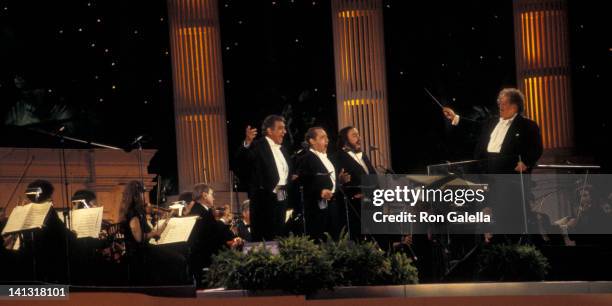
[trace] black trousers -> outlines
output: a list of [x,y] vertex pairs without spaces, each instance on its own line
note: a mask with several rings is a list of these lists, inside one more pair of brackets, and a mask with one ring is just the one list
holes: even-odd
[[278,202],[276,194],[270,191],[260,190],[254,192],[250,200],[250,216],[252,241],[273,241],[276,237],[285,235],[285,216],[287,208],[287,199]]
[[305,202],[306,233],[311,238],[317,240],[323,240],[326,238],[325,233],[328,233],[334,240],[338,239],[340,229],[339,225],[341,221],[339,217],[340,210],[338,205],[345,205],[339,201],[333,199],[328,202],[328,207],[324,209],[320,209],[318,205],[318,200],[313,200]]

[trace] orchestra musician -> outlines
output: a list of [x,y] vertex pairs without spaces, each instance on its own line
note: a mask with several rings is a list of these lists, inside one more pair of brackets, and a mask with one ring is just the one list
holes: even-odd
[[237,218],[232,225],[232,231],[240,238],[245,241],[251,241],[250,217],[250,200],[245,200],[241,206],[241,218]]
[[[131,281],[140,284],[163,284],[174,285],[188,283],[190,278],[188,276],[186,261],[183,255],[161,246],[154,246],[149,243],[150,239],[159,239],[166,226],[167,222],[156,228],[152,228],[147,221],[144,194],[144,186],[138,181],[129,181],[124,190],[120,207],[120,220],[125,239],[126,253],[130,267],[130,273],[133,277]],[[165,219],[169,219],[172,215],[168,215]]]
[[[53,282],[64,282],[68,280],[68,262],[67,245],[76,239],[76,235],[68,230],[59,217],[54,208],[50,209],[45,219],[44,226],[40,229],[8,235],[3,238],[5,248],[16,251],[20,264],[19,269],[21,276],[28,278],[28,280],[33,280]],[[27,192],[25,197],[33,204],[40,204],[49,203],[53,204],[52,199],[54,188],[50,182],[45,180],[35,180],[27,185],[27,190],[32,192]]]
[[[99,281],[101,277],[107,269],[103,269],[106,263],[103,256],[103,249],[109,246],[106,239],[108,235],[102,228],[98,238],[84,237],[76,239],[70,250],[71,258],[71,279],[72,283],[83,284],[94,284]],[[90,190],[82,189],[76,191],[71,198],[72,210],[93,208],[98,207],[96,193]],[[95,274],[97,277],[90,277]]]
[[214,204],[214,190],[208,185],[204,183],[199,183],[194,186],[192,196],[194,200],[185,208],[189,215],[195,216],[199,217],[192,234],[190,242],[192,246],[190,262],[191,270],[192,274],[195,278],[198,287],[202,287],[202,270],[210,265],[212,256],[220,251],[223,247],[231,247],[235,248],[242,245],[242,240],[234,235],[228,226],[219,220],[215,219]]

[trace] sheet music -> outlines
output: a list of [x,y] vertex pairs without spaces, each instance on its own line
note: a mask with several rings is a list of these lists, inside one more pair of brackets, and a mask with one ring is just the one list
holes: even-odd
[[45,203],[35,204],[27,204],[32,205],[23,226],[23,229],[41,228],[43,225],[46,217],[49,211],[52,207],[52,204],[49,202]]
[[103,207],[97,207],[93,208],[89,208],[73,210],[71,212],[71,229],[77,233],[77,238],[90,237],[94,238],[98,238],[100,233],[102,220],[103,216]]
[[7,222],[1,234],[16,232],[22,230],[23,225],[28,215],[31,204],[30,205],[20,206],[16,206],[11,213]]
[[45,203],[33,204],[33,203],[21,206],[16,206],[11,213],[5,227],[2,232],[2,234],[22,231],[37,228],[42,228],[47,214],[52,206],[50,202]]
[[196,221],[198,217],[196,216],[190,216],[192,217],[172,218],[168,221],[168,224],[162,233],[160,239],[156,242],[155,239],[151,239],[150,243],[158,245],[165,244],[175,243],[180,242],[187,242],[192,231]]

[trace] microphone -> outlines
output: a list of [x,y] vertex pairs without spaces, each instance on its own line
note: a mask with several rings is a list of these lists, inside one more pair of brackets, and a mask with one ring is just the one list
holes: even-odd
[[137,136],[134,140],[130,145],[134,145],[141,141],[143,139],[144,135],[141,135]]
[[67,126],[63,125],[61,126],[55,131],[54,136],[57,136],[63,133],[66,127]]
[[134,148],[135,147],[137,148],[142,146],[142,144],[147,142],[151,140],[151,139],[148,135],[144,134],[137,136],[132,142],[127,145],[124,146],[123,149],[126,152],[131,152]]
[[308,150],[310,146],[309,145],[306,141],[302,141],[300,144],[300,149],[295,152],[292,157],[300,155],[303,152]]
[[310,148],[309,144],[305,141],[302,141],[300,144],[300,148],[297,153],[298,154],[309,149]]
[[369,150],[372,151],[378,151],[379,149],[379,147],[372,145],[371,145]]

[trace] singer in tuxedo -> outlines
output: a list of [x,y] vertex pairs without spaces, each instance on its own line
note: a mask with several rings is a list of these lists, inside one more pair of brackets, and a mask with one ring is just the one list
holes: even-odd
[[327,134],[323,128],[319,127],[312,127],[307,132],[305,136],[305,140],[309,145],[309,149],[301,156],[299,164],[298,175],[300,183],[303,187],[303,191],[306,229],[306,234],[315,239],[322,239],[325,237],[324,233],[328,233],[335,239],[339,236],[336,225],[339,221],[338,210],[338,206],[342,203],[341,197],[338,192],[340,183],[344,183],[350,181],[350,175],[342,170],[338,171],[326,154],[329,141]]
[[256,139],[257,129],[247,126],[245,139],[237,154],[237,172],[242,181],[246,182],[250,201],[251,233],[253,241],[259,241],[263,240],[270,241],[276,237],[284,235],[285,216],[287,208],[288,196],[287,192],[291,179],[291,159],[287,151],[282,145],[286,132],[285,125],[285,120],[282,116],[270,115],[263,120],[262,127],[264,137]]
[[474,158],[480,160],[484,159],[489,161],[485,171],[489,173],[506,174],[530,172],[536,164],[543,152],[542,137],[537,123],[523,116],[524,102],[524,95],[516,88],[507,88],[499,91],[497,102],[499,109],[499,116],[486,120],[481,123],[462,118],[454,112],[451,108],[445,107],[442,112],[451,122],[452,126],[465,125],[469,128],[480,123],[480,136],[474,151]]
[[[362,151],[361,138],[357,129],[351,126],[343,127],[339,132],[337,147],[338,150],[334,158],[336,163],[337,168],[343,169],[351,176],[351,181],[344,185],[345,196],[347,197],[347,208],[343,205],[339,205],[339,213],[341,218],[339,223],[341,227],[346,227],[350,232],[351,239],[358,240],[362,237],[361,232],[361,208],[363,195],[361,188],[363,186],[362,179],[364,175],[377,174],[368,156]],[[345,216],[348,207],[348,227]]]

